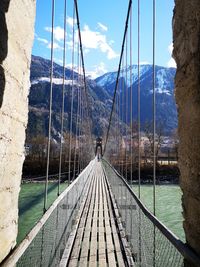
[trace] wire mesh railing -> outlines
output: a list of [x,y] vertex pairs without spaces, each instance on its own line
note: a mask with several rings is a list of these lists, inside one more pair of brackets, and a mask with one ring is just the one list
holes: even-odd
[[[121,219],[135,262],[136,266],[145,267],[161,266],[166,267],[173,266],[171,267],[192,266],[200,266],[200,258],[185,244],[181,241],[154,216],[147,210],[134,193],[123,177],[118,174],[107,161],[103,160],[104,169],[120,214]],[[188,265],[184,265],[187,261]]]
[[65,248],[68,238],[71,232],[74,221],[76,215],[80,205],[83,197],[87,192],[88,185],[91,177],[92,168],[95,161],[91,161],[89,164],[78,177],[57,199],[36,225],[16,249],[14,249],[4,262],[3,261],[2,266],[24,266],[43,266],[41,267],[50,266],[58,266]]

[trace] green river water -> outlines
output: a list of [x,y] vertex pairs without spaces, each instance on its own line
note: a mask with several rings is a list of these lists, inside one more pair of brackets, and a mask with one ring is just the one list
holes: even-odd
[[[178,185],[162,185],[156,187],[156,211],[158,219],[162,222],[174,233],[182,240],[185,241],[184,232],[182,226],[181,191]],[[26,183],[28,184],[23,184],[20,192],[19,203],[19,226],[18,237],[17,242],[19,243],[33,227],[36,223],[43,215],[44,189],[44,183]],[[153,201],[152,194],[152,186],[145,186],[147,185],[141,187],[141,198],[146,207],[152,211],[152,205]],[[50,206],[57,197],[57,183],[49,183],[48,206]],[[68,184],[61,184],[61,191],[65,190]],[[134,190],[137,195],[137,188],[135,185]]]
[[[44,197],[45,184],[43,183],[29,183],[25,184],[22,184],[19,199],[19,223],[18,234],[17,243],[18,243],[23,240],[27,233],[31,230],[38,220],[42,217],[43,213]],[[47,201],[48,207],[49,207],[57,197],[57,183],[49,183],[48,190],[48,203]],[[63,192],[67,187],[67,185],[68,184],[64,183],[60,185],[61,192]]]
[[[182,224],[183,224],[183,220],[182,211],[181,201],[182,193],[180,187],[177,185],[157,185],[156,188],[156,215],[159,220],[179,238],[183,241],[185,241],[185,236]],[[141,188],[141,199],[144,205],[152,212],[153,212],[153,187],[149,185],[142,185]],[[138,196],[138,187],[134,185],[134,191]]]

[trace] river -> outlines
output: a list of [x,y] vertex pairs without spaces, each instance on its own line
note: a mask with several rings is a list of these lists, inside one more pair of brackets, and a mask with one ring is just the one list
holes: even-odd
[[[181,195],[181,191],[178,185],[161,185],[156,187],[156,212],[158,219],[162,222],[174,233],[182,240],[184,241],[185,239],[182,223]],[[43,212],[44,190],[44,183],[28,183],[22,185],[19,198],[19,228],[17,242],[19,243],[25,236],[33,227],[36,223],[42,216]],[[152,194],[152,186],[144,185],[141,188],[141,198],[146,207],[152,211],[152,205],[153,201]],[[50,183],[49,186],[48,203],[49,207],[57,197],[57,183]],[[68,184],[61,184],[61,191],[65,190]],[[135,185],[133,190],[137,193],[138,189]]]
[[[177,185],[157,185],[156,188],[156,214],[157,218],[179,238],[183,241],[185,241],[185,236],[182,224],[183,222],[182,210],[181,201],[182,193],[180,187]],[[152,213],[153,211],[153,187],[149,185],[142,185],[141,188],[141,199],[143,203]],[[138,191],[138,187],[134,185],[134,191],[137,195]]]

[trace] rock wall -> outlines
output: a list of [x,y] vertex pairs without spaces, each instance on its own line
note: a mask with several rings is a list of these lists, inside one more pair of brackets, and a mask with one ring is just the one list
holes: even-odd
[[18,213],[18,195],[20,190],[20,186],[22,170],[22,166],[24,159],[24,150],[25,132],[28,116],[28,104],[29,80],[29,71],[32,45],[34,34],[35,0],[1,0],[0,3],[0,204],[0,262],[16,244]]
[[182,204],[183,202],[184,227],[188,244],[200,254],[200,0],[175,0],[175,6],[173,22],[174,53],[174,57],[177,63],[177,72],[175,80],[175,88],[176,99],[178,107],[179,125],[178,129],[180,138],[179,155],[180,160],[179,163],[181,174],[181,186],[183,193]]

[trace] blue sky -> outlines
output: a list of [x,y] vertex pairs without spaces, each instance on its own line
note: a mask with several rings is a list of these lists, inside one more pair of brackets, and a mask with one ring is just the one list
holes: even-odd
[[[81,27],[84,51],[85,65],[87,74],[96,77],[101,75],[106,72],[116,70],[118,66],[119,57],[123,35],[128,4],[128,0],[103,0],[99,1],[79,0],[78,2]],[[171,59],[172,41],[172,33],[171,24],[174,4],[174,0],[156,0],[156,64],[167,67],[175,66],[175,62]],[[51,18],[51,0],[37,0],[37,12],[35,28],[35,38],[32,54],[41,56],[45,58],[50,58]],[[152,0],[141,0],[141,53],[140,57],[141,63],[152,63]],[[57,0],[55,12],[55,35],[54,58],[57,63],[62,64],[63,30],[63,18],[64,0]],[[71,48],[72,34],[73,0],[68,0],[67,7],[67,53],[66,62],[67,66],[71,67]],[[133,63],[137,63],[137,0],[133,0],[133,18],[132,22],[133,34],[132,42],[133,44]]]

